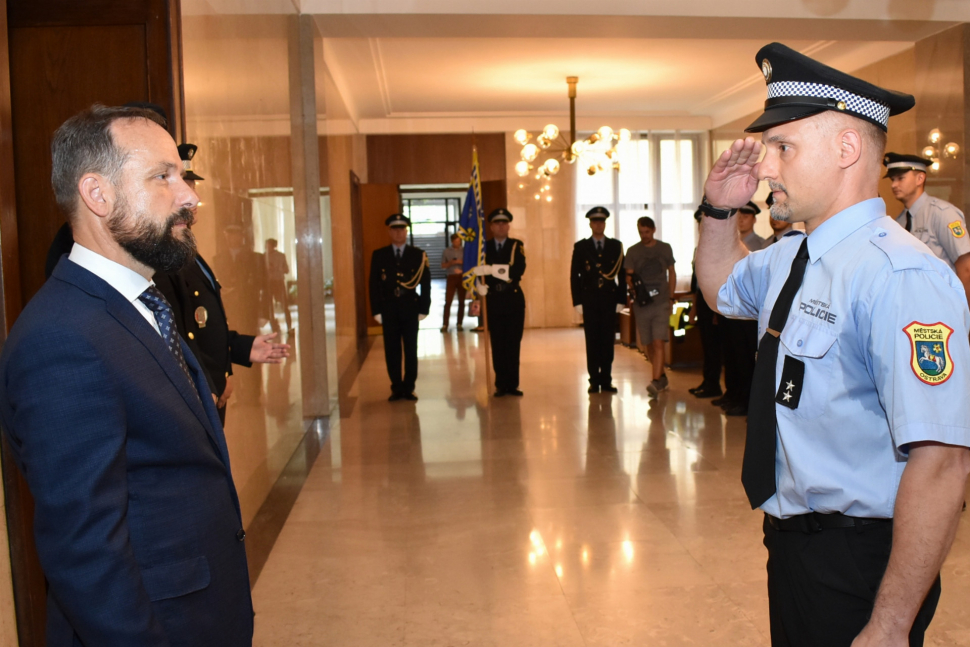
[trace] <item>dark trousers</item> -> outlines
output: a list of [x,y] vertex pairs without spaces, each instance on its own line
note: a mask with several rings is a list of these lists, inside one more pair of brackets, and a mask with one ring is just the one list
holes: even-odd
[[[388,307],[382,313],[382,325],[386,365],[393,393],[409,394],[414,391],[418,371],[417,344],[419,323],[417,307]],[[402,379],[402,348],[404,362]]]
[[747,405],[749,400],[757,350],[757,322],[748,320],[738,320],[719,317],[719,325],[724,326],[723,347],[723,353],[725,368],[725,392],[735,402]]
[[443,320],[443,327],[447,328],[449,323],[452,301],[456,293],[458,297],[457,325],[460,327],[463,321],[465,306],[465,301],[466,291],[463,284],[463,274],[448,274],[446,280],[446,302],[444,307]]
[[[764,543],[768,551],[768,588],[772,647],[848,647],[868,621],[873,608],[876,593],[887,565],[892,541],[892,522],[880,523],[853,528],[828,529],[810,534],[794,531],[777,531],[765,519],[764,527]],[[939,575],[918,613],[910,634],[910,647],[922,646],[924,633],[934,615],[941,591]]]
[[612,294],[608,298],[584,298],[582,302],[587,365],[590,384],[594,386],[609,386],[612,382],[612,367],[617,326],[616,301]]
[[525,313],[525,300],[520,288],[497,293],[490,291],[487,297],[487,314],[496,389],[502,391],[517,390],[519,383],[519,370],[521,339],[523,334]]
[[703,356],[703,388],[720,390],[721,374],[724,363],[722,354],[723,318],[718,315],[710,308],[699,289],[695,294],[696,319],[701,341]]

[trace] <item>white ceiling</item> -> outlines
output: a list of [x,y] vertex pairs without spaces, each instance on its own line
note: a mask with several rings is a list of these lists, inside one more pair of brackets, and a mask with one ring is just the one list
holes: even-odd
[[[186,101],[190,118],[246,123],[249,130],[288,130],[288,88],[286,24],[298,7],[312,14],[323,42],[321,68],[325,66],[336,84],[353,127],[361,132],[420,132],[499,131],[540,126],[552,119],[564,127],[568,110],[565,76],[579,76],[577,107],[580,129],[611,123],[614,127],[704,129],[724,124],[757,110],[764,99],[764,83],[754,59],[760,46],[777,39],[828,64],[850,72],[911,47],[915,40],[947,28],[956,20],[970,21],[970,0],[681,0],[601,0],[599,16],[574,15],[591,8],[588,0],[529,3],[529,16],[513,11],[522,3],[500,0],[485,3],[462,0],[183,0]],[[539,16],[556,6],[560,14]],[[786,8],[790,17],[776,17]]]

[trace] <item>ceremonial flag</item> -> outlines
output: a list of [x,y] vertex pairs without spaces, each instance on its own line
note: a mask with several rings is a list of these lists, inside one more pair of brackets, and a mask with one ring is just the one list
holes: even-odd
[[475,267],[485,264],[485,251],[483,231],[483,211],[481,193],[481,188],[477,150],[473,148],[473,166],[471,174],[471,181],[459,221],[459,229],[458,233],[464,242],[463,277],[463,284],[466,290],[473,294],[478,294],[475,290],[475,275],[470,271]]

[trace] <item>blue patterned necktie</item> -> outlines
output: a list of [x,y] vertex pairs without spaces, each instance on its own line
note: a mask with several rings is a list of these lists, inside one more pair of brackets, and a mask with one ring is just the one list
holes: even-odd
[[183,356],[179,341],[177,328],[174,319],[174,313],[169,303],[161,291],[155,285],[151,285],[137,298],[153,312],[160,332],[170,351],[174,356],[183,372],[196,392],[195,383]]

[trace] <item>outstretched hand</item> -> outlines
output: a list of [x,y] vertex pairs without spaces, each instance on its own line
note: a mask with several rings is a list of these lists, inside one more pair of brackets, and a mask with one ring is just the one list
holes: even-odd
[[740,140],[736,140],[728,150],[724,151],[714,165],[705,183],[705,194],[709,203],[717,208],[738,208],[745,205],[752,197],[757,189],[759,181],[757,175],[762,144],[750,137]]
[[290,345],[272,342],[278,335],[278,333],[270,333],[272,334],[260,335],[255,337],[250,355],[250,362],[257,363],[272,363],[277,364],[281,363],[285,358],[289,357]]

